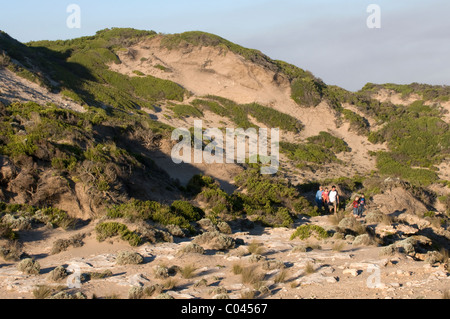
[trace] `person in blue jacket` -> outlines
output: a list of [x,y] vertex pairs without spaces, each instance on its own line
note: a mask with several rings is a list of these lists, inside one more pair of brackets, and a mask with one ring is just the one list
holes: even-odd
[[321,186],[320,185],[319,189],[316,194],[315,200],[317,205],[319,209],[322,209],[323,200],[322,199],[323,187]]
[[358,215],[359,217],[363,217],[363,215],[365,211],[366,203],[365,196],[366,195],[362,194],[359,200],[359,204]]

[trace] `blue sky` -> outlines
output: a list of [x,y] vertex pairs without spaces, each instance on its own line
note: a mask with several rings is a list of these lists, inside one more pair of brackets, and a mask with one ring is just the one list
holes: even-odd
[[[349,90],[359,90],[366,82],[381,83],[409,83],[413,82],[450,85],[450,0],[344,0],[314,0],[308,1],[274,0],[208,0],[173,0],[159,1],[131,0],[125,1],[87,0],[42,0],[17,0],[2,3],[0,14],[0,29],[21,41],[67,39],[93,34],[100,29],[115,27],[130,27],[166,33],[174,33],[196,30],[211,32],[243,46],[257,49],[275,59],[283,60],[308,70],[329,84],[339,85]],[[81,29],[69,29],[65,23],[69,15],[66,11],[67,6],[73,3],[81,7]],[[381,9],[381,29],[369,29],[365,23],[369,15],[366,11],[369,4],[378,4]]]

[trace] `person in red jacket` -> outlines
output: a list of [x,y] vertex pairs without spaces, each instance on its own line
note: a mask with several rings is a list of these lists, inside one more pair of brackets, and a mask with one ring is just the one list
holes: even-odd
[[329,211],[327,212],[332,212],[330,211],[329,202],[329,191],[327,187],[326,187],[324,191],[322,193],[323,207],[327,210]]
[[360,204],[359,201],[359,197],[357,196],[353,202],[352,206],[353,208],[353,215],[355,218],[359,217],[359,208]]

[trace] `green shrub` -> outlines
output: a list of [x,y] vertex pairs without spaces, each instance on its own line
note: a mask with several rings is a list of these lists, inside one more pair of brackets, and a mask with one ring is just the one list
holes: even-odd
[[288,142],[280,142],[280,151],[288,155],[288,157],[299,165],[304,166],[308,164],[321,165],[328,163],[340,163],[339,159],[334,155],[343,152],[349,152],[350,149],[344,140],[338,138],[326,132],[320,132],[319,135],[310,137],[307,139],[307,143],[303,144],[296,144]]
[[187,192],[191,194],[196,195],[201,192],[203,188],[218,188],[219,186],[217,182],[215,182],[213,178],[209,176],[200,175],[196,175],[191,178],[186,186],[186,188]]
[[294,101],[298,104],[302,106],[310,107],[314,107],[318,105],[321,101],[323,96],[323,84],[315,79],[310,77],[305,78],[298,78],[292,82],[291,87],[292,94],[291,96]]
[[350,130],[355,132],[360,135],[367,135],[370,133],[370,129],[368,121],[365,118],[354,112],[343,108],[342,113],[344,116],[345,120],[346,120],[350,122]]
[[178,201],[173,202],[171,206],[171,210],[176,214],[180,215],[187,219],[189,221],[197,221],[203,218],[204,216],[204,212],[200,209],[185,201],[178,200]]
[[293,201],[293,207],[296,213],[300,215],[304,215],[312,217],[319,216],[320,216],[320,212],[318,211],[317,207],[313,207],[309,201],[304,197],[300,197],[299,199]]
[[208,110],[220,116],[225,117],[231,117],[231,114],[229,110],[224,107],[219,103],[215,101],[206,100],[200,99],[195,99],[191,104],[200,109],[204,110]]
[[440,163],[446,155],[450,153],[450,133],[448,124],[438,118],[421,115],[417,118],[405,115],[403,118],[389,122],[380,133],[388,143],[390,149],[395,153],[403,156],[402,161],[404,163],[409,162],[409,165],[425,167],[429,167],[433,164]]
[[65,89],[60,92],[60,94],[63,96],[76,102],[80,104],[82,104],[84,103],[82,98],[76,93],[71,90]]
[[310,137],[307,139],[308,143],[313,144],[319,145],[334,152],[334,153],[349,152],[351,151],[345,141],[334,136],[327,132],[322,131],[318,134],[320,135]]
[[253,116],[257,121],[266,125],[270,128],[278,128],[282,130],[298,133],[303,127],[300,121],[289,115],[280,112],[270,107],[265,106],[255,103],[244,105],[249,115]]
[[9,225],[1,224],[0,222],[0,238],[11,240],[15,240],[18,239],[18,234],[12,230],[10,226]]
[[115,222],[108,222],[102,223],[97,225],[96,228],[97,238],[100,242],[112,237],[119,236],[125,241],[129,242],[130,246],[138,246],[141,244],[142,240],[139,235],[129,230],[127,226],[123,224]]
[[195,107],[190,105],[182,105],[178,104],[171,107],[170,107],[174,113],[177,118],[181,118],[192,117],[202,118],[203,117],[203,113]]
[[170,72],[172,71],[168,68],[160,64],[158,64],[154,66],[156,68],[161,70],[165,72]]
[[316,225],[306,224],[308,225],[303,225],[297,228],[295,232],[291,235],[290,240],[292,240],[298,237],[302,240],[308,239],[309,238],[314,235],[315,236],[320,239],[325,239],[329,237],[329,235],[327,231],[326,231],[321,227],[317,225]]
[[433,183],[438,180],[438,175],[434,172],[427,169],[412,168],[411,166],[404,164],[400,161],[396,159],[394,154],[384,152],[380,152],[377,156],[377,167],[382,175],[387,175],[404,179],[410,182],[415,185],[427,186]]
[[170,207],[153,201],[145,201],[134,200],[120,205],[111,206],[108,210],[107,216],[110,218],[124,218],[132,220],[147,220],[156,222],[165,225],[175,225],[188,230],[193,233],[195,233],[194,229],[190,224],[191,221],[196,221],[202,218],[202,211],[198,208],[193,206],[186,202],[179,201],[175,202],[175,205]]
[[49,208],[44,208],[37,211],[33,217],[44,223],[53,225],[58,227],[67,228],[74,224],[75,220],[69,216],[67,212],[53,207],[47,207]]
[[265,125],[269,128],[278,128],[282,130],[298,133],[303,127],[300,121],[293,117],[269,107],[256,103],[246,104],[240,105],[230,100],[221,97],[208,95],[210,96],[205,97],[209,100],[203,99],[197,99],[192,102],[192,104],[199,108],[206,109],[221,116],[230,118],[239,128],[247,129],[252,127],[257,128],[249,121],[249,116],[254,117],[259,122]]
[[323,164],[335,162],[339,162],[339,161],[333,152],[327,149],[322,146],[314,144],[295,144],[287,142],[280,142],[280,151],[287,154],[290,159],[298,163],[306,163]]
[[144,76],[146,75],[142,72],[137,70],[135,70],[134,69],[133,74],[140,76]]
[[75,156],[70,156],[70,158],[62,158],[60,157],[56,158],[52,158],[51,164],[53,168],[61,170],[73,171],[75,168],[78,162]]
[[[124,109],[136,109],[136,106],[145,106],[151,108],[152,103],[163,99],[182,101],[186,91],[178,85],[170,81],[160,79],[138,73],[139,77],[131,77],[109,70],[108,63],[121,63],[115,52],[124,47],[129,47],[138,41],[156,35],[153,31],[142,31],[131,29],[114,29],[112,30],[102,30],[92,37],[86,37],[65,41],[45,41],[33,42],[23,46],[21,51],[34,58],[33,62],[40,68],[52,75],[52,79],[60,83],[63,94],[79,103],[84,103],[99,106],[106,105]],[[36,81],[42,81],[40,75],[23,74]],[[18,60],[25,62],[28,60],[21,53]],[[128,50],[129,54],[133,54],[132,50]],[[27,71],[22,69],[21,74]]]
[[307,215],[314,215],[315,210],[309,202],[303,197],[298,192],[295,188],[291,186],[284,180],[280,178],[261,175],[258,169],[247,169],[235,178],[236,185],[245,190],[245,192],[235,193],[236,197],[234,207],[236,209],[241,209],[248,217],[265,225],[275,227],[286,227],[292,224],[296,215],[302,214]]
[[442,196],[438,197],[438,200],[445,206],[447,214],[450,214],[450,195],[445,195],[447,196]]
[[402,98],[408,98],[411,94],[416,94],[420,96],[425,100],[434,101],[445,101],[449,98],[450,94],[450,87],[448,86],[433,85],[414,83],[407,85],[402,85],[389,83],[381,85],[371,84],[373,83],[369,83],[361,90],[366,91],[376,91],[383,88],[395,91],[397,93],[401,94]]

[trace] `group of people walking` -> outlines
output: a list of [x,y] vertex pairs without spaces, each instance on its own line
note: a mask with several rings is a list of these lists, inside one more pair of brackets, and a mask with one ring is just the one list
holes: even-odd
[[[335,215],[338,212],[340,201],[339,195],[336,186],[332,186],[331,191],[329,191],[328,187],[322,188],[324,187],[320,186],[318,191],[317,191],[315,200],[317,205],[320,210],[323,208],[330,213],[334,212]],[[354,217],[358,218],[362,217],[366,206],[366,202],[364,194],[360,196],[356,196],[352,204],[353,212]]]
[[316,203],[319,209],[325,208],[328,212],[332,212],[337,213],[339,205],[339,195],[336,189],[336,186],[332,186],[331,190],[330,192],[327,186],[324,190],[324,188],[320,185],[319,189],[316,194]]

